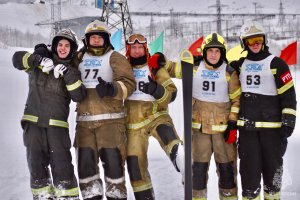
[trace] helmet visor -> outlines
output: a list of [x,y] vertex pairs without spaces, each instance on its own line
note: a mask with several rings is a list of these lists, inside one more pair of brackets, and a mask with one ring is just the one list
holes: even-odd
[[246,44],[249,46],[251,46],[255,44],[263,44],[264,40],[263,36],[258,36],[260,37],[254,37],[245,39]]
[[147,41],[145,37],[143,35],[139,34],[135,34],[133,35],[132,35],[128,38],[127,43],[128,44],[132,44],[136,43],[136,42],[140,44],[144,44],[148,42]]

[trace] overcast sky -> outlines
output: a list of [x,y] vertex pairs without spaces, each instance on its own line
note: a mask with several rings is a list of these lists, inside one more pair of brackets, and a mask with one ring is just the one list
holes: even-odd
[[[167,12],[171,9],[174,9],[174,11],[201,12],[205,11],[208,12],[215,12],[216,8],[212,6],[216,4],[215,0],[178,0],[128,0],[128,4],[131,11],[135,11],[148,12],[153,11],[157,12],[160,11]],[[266,0],[262,1],[256,0],[248,0],[244,1],[240,0],[221,0],[222,8],[222,12],[232,12],[232,11],[240,13],[255,13],[255,6],[258,13],[268,12],[279,13],[279,8],[280,0]],[[282,0],[284,8],[284,13],[299,13],[300,7],[299,0]],[[61,0],[64,2],[71,2],[75,4],[79,4],[83,1],[88,2],[88,5],[94,4],[95,0]],[[35,1],[37,0],[0,0],[0,3],[13,2],[19,2],[26,3]],[[43,0],[47,2],[50,2],[50,0]]]

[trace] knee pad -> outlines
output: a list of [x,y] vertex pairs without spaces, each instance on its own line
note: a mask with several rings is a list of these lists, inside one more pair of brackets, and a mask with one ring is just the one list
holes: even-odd
[[156,129],[157,132],[162,141],[165,145],[169,144],[170,142],[176,139],[176,137],[173,127],[163,124],[159,125],[158,125]]
[[82,147],[78,148],[78,170],[79,178],[82,179],[93,176],[96,174],[97,174],[97,163],[96,159],[98,159],[96,155],[95,156],[95,151],[91,148],[85,147]]
[[216,162],[219,173],[219,184],[220,188],[225,189],[231,189],[235,187],[236,187],[236,185],[234,179],[234,171],[233,162],[228,162],[230,163],[217,163]]
[[140,170],[138,162],[138,157],[136,156],[129,156],[127,157],[127,161],[129,176],[131,181],[137,181],[142,179]]
[[123,170],[124,171],[123,163],[121,154],[119,149],[115,148],[101,148],[99,152],[103,165],[103,167],[105,171],[105,176],[114,179],[116,179],[124,176]]
[[193,173],[193,189],[198,190],[202,190],[206,188],[207,186],[207,179],[208,163],[194,162],[192,167]]
[[152,200],[156,199],[154,197],[154,192],[152,187],[151,189],[149,189],[142,191],[138,192],[134,192],[135,199],[138,200]]

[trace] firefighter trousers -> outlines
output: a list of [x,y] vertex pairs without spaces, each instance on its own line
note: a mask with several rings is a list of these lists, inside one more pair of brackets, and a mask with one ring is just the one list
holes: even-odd
[[75,141],[74,146],[76,147],[77,153],[78,169],[79,183],[83,199],[100,199],[104,196],[102,180],[100,179],[99,163],[100,158],[104,171],[104,179],[106,187],[105,195],[108,200],[119,200],[127,199],[127,194],[125,182],[125,171],[126,147],[127,143],[125,123],[124,119],[115,119],[109,120],[83,122],[77,122]]
[[260,193],[260,188],[261,176],[263,179],[265,196],[273,196],[272,200],[273,199],[281,199],[279,198],[282,180],[283,166],[283,156],[285,153],[287,146],[287,140],[283,138],[280,133],[281,129],[268,129],[266,128],[262,130],[252,131],[247,131],[243,128],[240,128],[239,131],[238,150],[240,161],[240,171],[242,187],[242,194],[245,199],[253,199],[257,197]]
[[205,134],[194,128],[192,138],[192,151],[193,161],[192,168],[193,194],[193,198],[200,199],[207,199],[207,185],[209,166],[212,154],[214,154],[215,162],[216,162],[217,174],[219,178],[219,199],[228,199],[237,200],[237,157],[236,144],[227,144],[224,139],[223,133],[217,134]]
[[136,200],[151,200],[155,199],[150,174],[148,170],[148,161],[147,154],[149,143],[149,137],[152,136],[157,140],[164,151],[174,164],[177,154],[178,146],[181,142],[177,134],[173,124],[172,120],[169,115],[164,115],[166,116],[161,116],[155,119],[149,124],[139,129],[135,130],[128,130],[128,141],[127,152],[128,154],[127,161],[129,176]]
[[[35,124],[31,123],[25,123],[23,137],[26,148],[28,166],[30,173],[32,195],[34,200],[42,199],[63,197],[66,199],[76,199],[79,194],[79,190],[72,163],[72,158],[70,150],[71,146],[71,143],[68,129],[64,128],[56,127],[45,128],[39,127]],[[51,168],[51,176],[50,174],[49,165]]]

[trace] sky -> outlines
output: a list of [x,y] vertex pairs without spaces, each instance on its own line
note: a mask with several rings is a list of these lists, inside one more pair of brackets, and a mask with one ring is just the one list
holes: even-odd
[[[20,119],[23,113],[28,90],[26,73],[17,70],[13,68],[11,61],[13,53],[18,50],[33,50],[17,47],[9,47],[1,48],[0,44],[0,86],[0,134],[1,138],[0,143],[0,193],[1,199],[8,200],[23,200],[31,199],[31,195],[29,181],[29,175],[27,167],[25,148],[23,145],[22,132],[20,124]],[[183,187],[181,184],[181,175],[177,173],[168,159],[155,140],[151,139],[149,150],[149,167],[153,182],[155,194],[158,200],[183,200]],[[298,153],[300,150],[300,125],[298,116],[296,127],[293,135],[289,140],[289,145],[284,159],[283,190],[283,200],[293,200],[300,199],[300,174],[298,173],[300,162]],[[49,15],[50,9],[38,8],[33,8],[29,6],[10,4],[6,5],[0,5],[0,25],[12,25],[20,29],[32,31],[40,31],[46,35],[48,32],[41,27],[36,27],[32,24],[39,20],[45,20]],[[162,8],[168,11],[171,8],[167,5],[175,5],[179,8],[183,8],[189,11],[193,11],[189,4],[184,5],[179,1],[165,0],[153,1],[129,0],[130,6],[137,10],[145,9],[154,10]],[[174,79],[179,91],[176,101],[170,105],[170,112],[179,135],[183,136],[182,96],[181,89],[181,81]],[[218,197],[216,169],[213,161],[212,161],[209,174],[208,193],[208,200],[216,200]],[[70,8],[64,10],[62,14],[66,17],[81,15],[96,14],[98,10],[87,8],[82,8],[76,7],[77,10]],[[72,140],[74,138],[75,122],[75,104],[71,104],[70,121],[70,134]],[[300,77],[299,64],[295,68],[291,68],[295,81],[297,91],[300,91]],[[166,43],[166,49],[171,52],[175,45],[179,47],[180,39],[172,41],[174,43]],[[129,196],[129,200],[133,200],[133,194],[129,182],[128,176],[126,177]],[[189,2],[194,2],[192,7],[197,8],[195,5],[203,4],[208,1],[197,0],[189,0]],[[73,159],[73,163],[76,168],[74,148],[72,149]],[[239,184],[239,195],[241,192],[240,182],[238,178]],[[299,108],[296,115],[300,116]],[[244,7],[245,2],[241,1],[243,5]],[[248,3],[252,8],[253,4]],[[300,6],[296,3],[295,7]],[[300,95],[298,95],[298,103]],[[179,52],[172,52],[174,54]]]

